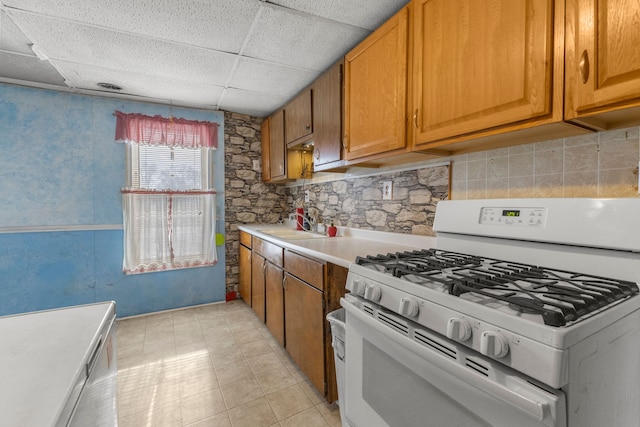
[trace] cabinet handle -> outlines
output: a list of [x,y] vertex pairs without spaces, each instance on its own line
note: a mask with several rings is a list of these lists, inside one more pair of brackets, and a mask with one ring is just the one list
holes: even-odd
[[413,116],[414,125],[417,130],[418,128],[418,124],[417,120],[418,116],[418,109],[416,109]]
[[320,150],[318,148],[314,148],[315,154],[316,161],[317,160],[321,159],[320,158]]
[[310,124],[306,124],[305,127],[305,129],[309,130],[311,127],[311,125]]
[[283,276],[282,283],[282,288],[286,290],[286,276],[287,275]]
[[588,55],[588,51],[585,49],[582,54],[579,63],[579,70],[582,80],[583,84],[586,84],[589,78],[590,68],[589,58]]
[[342,145],[344,149],[347,149],[348,147],[348,142],[347,144],[348,139],[348,135],[344,135],[342,142]]
[[266,259],[264,260],[263,261],[262,269],[263,275],[266,274],[267,263]]

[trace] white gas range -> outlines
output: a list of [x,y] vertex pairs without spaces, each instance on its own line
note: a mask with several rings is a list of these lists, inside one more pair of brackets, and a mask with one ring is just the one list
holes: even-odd
[[640,315],[640,199],[506,199],[439,202],[436,214],[437,247],[411,252],[358,258],[349,271],[347,287],[351,292],[341,301],[346,310],[346,419],[355,426],[393,425],[450,426],[484,425],[501,426],[597,427],[607,425],[626,427],[640,425]]

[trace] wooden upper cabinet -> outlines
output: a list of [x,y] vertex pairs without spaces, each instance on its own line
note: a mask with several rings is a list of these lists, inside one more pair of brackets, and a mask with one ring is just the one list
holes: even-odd
[[636,0],[610,0],[606,1],[586,0],[566,0],[566,43],[565,118],[598,129],[604,129],[637,124],[640,116],[640,3]]
[[286,144],[292,143],[306,136],[308,136],[313,132],[312,99],[312,89],[305,89],[288,104],[285,107],[285,128]]
[[[561,88],[558,99],[554,100],[554,64],[562,69],[562,27],[554,25],[554,3],[561,4],[552,0],[414,0],[413,107],[410,118],[414,127],[414,144],[436,146],[446,143],[447,139],[500,126],[543,118],[547,120],[557,104],[558,113],[551,120],[560,121],[562,117]],[[562,84],[562,74],[556,74],[558,84]]]
[[342,87],[343,61],[339,61],[331,67],[313,83],[313,110],[314,132],[314,145],[313,152],[314,170],[323,169],[323,166],[342,159]]
[[284,110],[279,110],[270,117],[269,122],[269,149],[270,177],[273,181],[278,180],[287,179],[286,157],[286,144],[284,138]]
[[344,141],[347,161],[365,156],[381,153],[406,147],[406,117],[408,22],[409,12],[406,6],[381,26],[345,56],[344,93],[345,100],[344,125]]
[[270,119],[266,118],[261,125],[261,136],[262,158],[262,181],[267,182],[271,180],[270,148]]

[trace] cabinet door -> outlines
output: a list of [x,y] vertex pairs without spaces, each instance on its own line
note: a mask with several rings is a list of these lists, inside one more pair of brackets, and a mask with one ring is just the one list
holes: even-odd
[[[566,7],[567,20],[566,45],[566,91],[565,118],[572,119],[631,106],[640,106],[640,3],[636,0],[610,0],[606,1],[586,0],[567,0]],[[595,124],[597,128],[606,128],[606,126],[597,126],[599,122],[586,120],[585,124]],[[601,117],[605,122],[611,118]]]
[[283,269],[268,262],[265,269],[266,313],[266,325],[279,344],[285,346],[284,321],[284,301],[283,278]]
[[265,322],[265,268],[266,262],[265,258],[253,251],[252,258],[252,268],[251,275],[252,279],[251,294],[251,306],[257,317],[263,322]]
[[270,168],[270,172],[271,180],[281,180],[287,178],[286,159],[286,146],[284,138],[284,110],[280,110],[271,116],[269,121],[270,135],[269,142],[270,148],[269,152]]
[[406,147],[406,93],[407,77],[408,9],[404,8],[385,23],[345,56],[345,96],[344,141],[348,160]]
[[285,107],[285,134],[287,143],[293,142],[305,136],[309,135],[313,132],[312,113],[312,93],[311,89],[306,89],[298,95]]
[[252,253],[251,249],[243,245],[239,245],[239,292],[242,299],[250,306],[252,303],[251,296],[252,264],[251,266]]
[[339,61],[313,83],[313,109],[314,131],[314,146],[313,150],[314,168],[333,162],[340,161],[342,157],[342,72],[343,62]]
[[270,119],[266,118],[261,126],[261,136],[262,158],[262,181],[267,182],[271,180],[271,174],[270,151]]
[[554,2],[550,0],[414,0],[413,111],[411,119],[415,128],[414,137],[416,145],[427,143],[547,115],[552,110],[554,50],[554,39]]
[[296,363],[322,395],[325,395],[325,375],[324,344],[323,337],[324,333],[323,302],[323,293],[285,272],[285,335],[286,349]]

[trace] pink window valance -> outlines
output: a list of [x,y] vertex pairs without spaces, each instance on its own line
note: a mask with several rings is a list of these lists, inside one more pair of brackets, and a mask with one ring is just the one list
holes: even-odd
[[180,118],[165,118],[158,115],[153,117],[140,114],[126,114],[116,110],[116,133],[115,138],[116,142],[132,143],[148,145],[161,145],[173,147],[192,148],[205,148],[216,149],[218,138],[218,124],[210,122],[188,120]]

